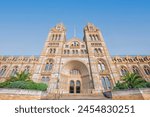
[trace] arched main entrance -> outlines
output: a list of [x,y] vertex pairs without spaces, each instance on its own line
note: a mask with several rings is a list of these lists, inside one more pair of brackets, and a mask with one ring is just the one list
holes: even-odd
[[60,84],[61,90],[62,88],[64,92],[80,94],[78,93],[86,93],[90,92],[91,88],[92,90],[93,85],[91,81],[93,81],[90,78],[89,72],[87,67],[83,62],[75,60],[74,60],[67,62],[62,68],[60,80]]
[[80,93],[81,91],[81,84],[79,80],[75,81],[77,82],[75,84],[73,80],[71,80],[70,83],[69,89],[69,93]]

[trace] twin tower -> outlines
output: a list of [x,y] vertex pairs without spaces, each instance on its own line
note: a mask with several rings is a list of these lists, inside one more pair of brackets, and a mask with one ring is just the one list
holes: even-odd
[[110,90],[119,78],[119,76],[116,71],[115,67],[110,56],[102,35],[100,31],[97,27],[90,23],[89,23],[85,26],[84,30],[84,34],[83,41],[75,37],[69,40],[66,39],[66,30],[63,24],[59,24],[52,28],[49,33],[42,52],[39,58],[38,64],[36,65],[35,70],[33,74],[33,80],[37,81],[41,81],[47,83],[49,87],[48,90],[51,93],[58,93],[56,92],[65,93],[97,93]]
[[41,55],[38,57],[30,56],[32,57],[24,56],[0,56],[0,82],[2,82],[19,72],[23,71],[31,73],[32,79],[36,82],[43,82],[48,84],[48,93],[62,93],[67,94],[71,93],[72,94],[83,93],[87,94],[88,93],[98,93],[108,91],[110,91],[118,80],[128,72],[133,72],[138,74],[147,81],[150,81],[150,56],[132,56],[118,57],[120,56],[112,57],[110,56],[106,45],[102,35],[100,31],[97,27],[90,23],[84,28],[84,34],[83,41],[75,37],[67,41],[66,36],[66,30],[63,24],[59,24],[52,28],[49,33],[43,49]]

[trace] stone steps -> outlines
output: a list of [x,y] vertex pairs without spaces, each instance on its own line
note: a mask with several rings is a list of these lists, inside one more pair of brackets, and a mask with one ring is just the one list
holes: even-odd
[[107,98],[102,95],[84,95],[80,94],[82,95],[78,94],[76,95],[63,95],[61,98],[60,96],[60,100],[109,100],[112,98]]
[[47,100],[111,100],[111,98],[107,98],[102,94],[97,95],[91,94],[65,94],[61,95],[55,94],[51,95],[53,94],[49,94],[49,95],[42,99]]

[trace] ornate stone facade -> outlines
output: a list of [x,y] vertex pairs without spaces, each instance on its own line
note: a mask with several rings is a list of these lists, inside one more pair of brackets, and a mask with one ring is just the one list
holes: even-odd
[[59,24],[52,28],[49,33],[42,52],[39,57],[30,56],[32,57],[18,56],[0,56],[0,80],[1,82],[8,78],[12,75],[14,75],[18,72],[23,71],[30,72],[32,75],[32,79],[37,82],[43,82],[48,84],[48,92],[53,93],[61,92],[62,93],[96,93],[111,90],[117,81],[127,72],[135,72],[141,75],[145,80],[150,81],[150,56],[128,56],[122,57],[118,56],[112,57],[109,53],[106,45],[100,30],[95,26],[90,23],[84,28],[84,34],[83,41],[75,37],[74,37],[68,41],[66,39],[66,30],[63,24]]

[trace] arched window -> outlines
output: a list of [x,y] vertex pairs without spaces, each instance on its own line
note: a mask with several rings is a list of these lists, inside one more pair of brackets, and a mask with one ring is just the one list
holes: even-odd
[[78,54],[78,50],[76,50],[76,54]]
[[81,85],[79,80],[76,81],[76,86],[80,86]]
[[99,47],[98,49],[98,53],[102,53],[102,51]]
[[60,40],[61,36],[62,35],[59,35],[59,39],[57,40]]
[[52,37],[52,40],[54,40],[54,34]]
[[72,50],[72,54],[75,54],[75,50]]
[[67,50],[67,54],[70,54],[70,52],[71,51]]
[[74,42],[74,46],[77,46],[77,44],[78,43]]
[[11,74],[11,76],[15,76],[18,71],[18,66],[15,66],[12,71]]
[[43,81],[41,82],[47,83],[51,80],[50,79],[49,77],[45,77],[43,76],[41,80]]
[[74,86],[74,81],[72,79],[70,82],[70,86]]
[[105,64],[103,62],[99,61],[98,65],[98,69],[101,73],[102,72],[106,70]]
[[92,35],[93,40],[97,41],[96,40],[96,39],[94,35]]
[[96,34],[96,39],[99,40],[98,34],[97,36]]
[[93,36],[96,42],[96,39],[97,41],[96,35],[93,35]]
[[52,49],[51,48],[49,52],[52,53]]
[[3,66],[0,70],[0,76],[3,76],[5,74],[7,67],[8,66]]
[[29,73],[30,67],[28,66],[26,66],[24,70],[24,73],[27,74]]
[[91,35],[89,35],[89,38],[92,42],[93,40],[93,39]]
[[53,53],[56,53],[56,49],[53,49]]
[[127,68],[123,66],[121,68],[121,76],[125,76],[128,72]]
[[144,70],[146,75],[150,75],[150,68],[148,66],[144,66]]
[[71,80],[70,83],[70,91],[68,92],[73,93],[74,93],[74,87],[75,85],[73,80]]
[[73,75],[79,75],[80,73],[80,71],[76,69],[74,69],[70,71],[70,74]]
[[83,50],[81,50],[81,54],[84,54]]
[[66,54],[66,50],[64,50],[64,54]]
[[134,66],[132,67],[133,73],[135,73],[139,75],[141,75],[139,70],[138,67]]
[[57,34],[55,37],[55,40],[57,40]]
[[111,83],[108,77],[102,77],[101,80],[103,87],[105,90],[111,89]]
[[94,50],[95,55],[97,52],[98,54],[98,51],[96,47]]
[[80,93],[80,88],[81,84],[79,80],[77,80],[76,83],[76,93]]
[[45,71],[51,71],[53,66],[53,60],[51,59],[49,59],[46,64],[45,67]]

